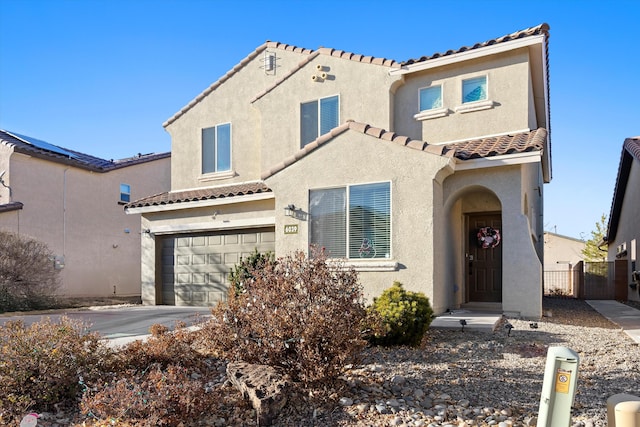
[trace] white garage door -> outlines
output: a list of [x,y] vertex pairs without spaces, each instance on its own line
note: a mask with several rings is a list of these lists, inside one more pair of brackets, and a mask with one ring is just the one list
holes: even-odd
[[162,304],[173,305],[206,306],[215,305],[217,301],[226,299],[229,286],[228,275],[240,261],[241,257],[248,257],[256,248],[260,252],[275,252],[275,233],[273,228],[237,230],[203,234],[188,234],[164,237],[162,245]]

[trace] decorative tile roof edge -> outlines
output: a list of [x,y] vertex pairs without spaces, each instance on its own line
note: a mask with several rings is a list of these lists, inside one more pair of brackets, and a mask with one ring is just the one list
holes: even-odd
[[620,218],[624,195],[628,186],[628,181],[634,159],[640,162],[640,136],[635,137],[626,138],[623,144],[616,180],[614,188],[606,235],[604,241],[609,243],[614,241],[616,237]]
[[108,160],[100,158],[81,152],[61,147],[67,152],[78,155],[84,159],[72,158],[34,145],[14,135],[9,131],[0,129],[0,143],[4,143],[14,147],[14,151],[52,161],[77,167],[83,169],[101,173],[123,168],[139,164],[171,157],[171,152],[142,154],[124,159]]
[[281,162],[263,173],[260,178],[264,180],[274,175],[307,155],[319,147],[328,142],[337,136],[349,130],[353,130],[380,140],[394,143],[412,149],[446,157],[453,157],[456,151],[444,145],[434,145],[423,141],[413,140],[408,137],[399,135],[381,128],[374,127],[368,124],[350,120],[333,129],[329,132],[321,136]]
[[124,205],[124,209],[177,204],[179,203],[236,197],[246,195],[265,193],[269,193],[273,191],[262,181],[250,181],[252,182],[237,183],[203,188],[165,192],[142,198]]
[[0,204],[0,213],[23,209],[23,203],[19,202],[11,202],[4,204]]
[[402,62],[401,65],[405,66],[427,61],[464,52],[514,40],[542,34],[549,38],[549,31],[550,27],[546,22],[533,27],[531,27],[508,34],[500,37],[477,43],[471,46],[463,46],[455,50],[449,50],[445,52],[440,52],[427,56],[423,56],[419,58],[411,59]]
[[395,60],[358,54],[335,49],[321,47],[315,51],[311,49],[299,47],[278,42],[266,41],[243,59],[239,63],[197,96],[185,106],[163,123],[163,127],[167,127],[187,112],[251,61],[268,48],[274,48],[309,55],[297,64],[297,66],[287,72],[271,86],[266,89],[252,99],[252,103],[259,99],[271,91],[317,56],[321,54],[353,61],[396,68],[400,68],[401,64]]

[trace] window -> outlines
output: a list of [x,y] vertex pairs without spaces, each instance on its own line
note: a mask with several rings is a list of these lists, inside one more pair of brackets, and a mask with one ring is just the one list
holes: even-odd
[[462,85],[462,102],[466,103],[484,100],[488,99],[487,98],[487,79],[486,75],[481,77],[463,80]]
[[440,108],[442,108],[442,86],[440,85],[425,88],[421,88],[419,94],[419,107],[420,111],[430,110]]
[[390,258],[390,183],[386,182],[310,191],[310,243],[324,248],[331,258]]
[[131,194],[130,185],[126,184],[120,184],[120,202],[122,202],[126,203],[130,202],[130,196]]
[[300,125],[301,129],[301,148],[314,140],[319,136],[329,132],[333,128],[339,125],[339,96],[331,96],[333,97],[324,98],[301,104],[300,113],[301,121]]
[[231,170],[231,124],[227,123],[208,128],[202,129],[202,173],[204,174]]

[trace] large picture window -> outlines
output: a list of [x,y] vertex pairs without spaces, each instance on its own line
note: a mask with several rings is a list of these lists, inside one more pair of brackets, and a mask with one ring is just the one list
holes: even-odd
[[227,171],[231,170],[231,124],[227,123],[211,127],[202,129],[202,172],[203,174]]
[[390,212],[390,183],[386,182],[327,189],[315,190],[310,190],[310,244],[324,248],[330,257],[355,259],[366,258],[390,258],[391,241]]
[[300,113],[301,123],[300,121],[301,137],[301,148],[313,141],[319,136],[328,132],[339,124],[339,98],[337,95],[331,97],[323,98],[301,104]]

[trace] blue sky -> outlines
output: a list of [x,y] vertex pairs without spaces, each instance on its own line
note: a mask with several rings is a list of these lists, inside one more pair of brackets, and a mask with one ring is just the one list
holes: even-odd
[[634,1],[403,1],[266,0],[262,1],[146,0],[0,0],[0,128],[104,158],[123,158],[139,153],[170,151],[170,139],[161,124],[268,39],[311,49],[323,46],[400,61],[473,44],[546,22],[550,25],[550,84],[553,181],[545,187],[545,230],[577,238],[588,237],[603,213],[608,215],[624,138],[640,135],[640,34],[640,2]]

